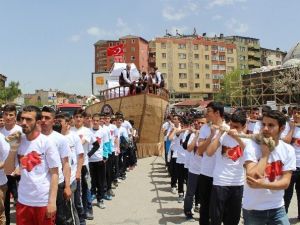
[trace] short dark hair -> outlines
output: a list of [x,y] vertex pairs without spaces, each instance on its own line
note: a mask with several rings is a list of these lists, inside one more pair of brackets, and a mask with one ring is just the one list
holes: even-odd
[[263,115],[263,117],[267,117],[277,120],[277,121],[279,125],[279,127],[285,126],[286,124],[286,116],[281,112],[277,110],[270,110],[266,112]]
[[258,107],[254,107],[250,109],[250,112],[255,111],[259,111],[259,108]]
[[85,116],[85,111],[83,109],[79,108],[80,109],[76,109],[73,114],[73,116],[80,115],[83,117]]
[[263,114],[273,109],[268,105],[264,105],[263,107],[262,105],[262,112]]
[[94,119],[94,117],[99,117],[100,119],[101,115],[99,113],[95,113],[92,115],[92,119]]
[[29,106],[25,106],[22,111],[23,112],[35,112],[36,114],[35,119],[37,120],[41,120],[42,116],[40,108],[36,107],[38,106],[31,105],[27,105]]
[[213,101],[209,103],[206,107],[207,108],[209,107],[213,109],[214,112],[217,112],[217,110],[222,118],[224,114],[224,104],[220,102]]
[[231,119],[231,114],[230,113],[226,113],[225,111],[224,115],[224,119],[226,123],[229,123]]
[[67,113],[63,113],[65,112],[57,114],[56,114],[55,118],[58,119],[63,119],[67,122],[69,122],[71,120],[71,116]]
[[17,109],[15,104],[11,103],[9,103],[5,105],[3,109],[3,112],[15,112],[15,115],[17,113]]
[[41,111],[44,112],[51,113],[52,117],[55,118],[56,113],[54,109],[53,108],[48,106],[44,106]]
[[3,118],[3,113],[4,112],[0,111],[0,118]]
[[230,117],[230,121],[237,123],[239,123],[243,126],[245,125],[247,121],[246,112],[242,111],[238,111],[240,112],[233,113]]

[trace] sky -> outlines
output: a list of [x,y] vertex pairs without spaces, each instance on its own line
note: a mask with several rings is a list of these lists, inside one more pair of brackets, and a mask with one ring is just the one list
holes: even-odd
[[258,38],[262,47],[274,49],[278,47],[286,52],[300,41],[299,16],[300,0],[294,0],[150,0],[123,0],[115,1],[93,0],[0,0],[0,73],[8,77],[8,81],[19,81],[23,93],[33,93],[37,89],[56,89],[70,93],[85,95],[91,95],[91,74],[94,70],[94,44],[99,40],[114,40],[128,34],[140,36],[147,40],[165,35],[166,30],[174,35],[177,29],[179,33],[192,34],[195,27],[198,34],[206,33],[210,36],[222,34],[227,35],[237,35]]

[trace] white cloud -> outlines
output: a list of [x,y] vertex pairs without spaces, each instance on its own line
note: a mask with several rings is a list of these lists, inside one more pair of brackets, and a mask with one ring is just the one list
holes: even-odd
[[190,0],[186,2],[183,7],[180,4],[180,8],[175,8],[173,2],[169,2],[169,4],[172,3],[172,5],[165,5],[165,6],[162,10],[162,15],[166,20],[175,21],[179,21],[188,16],[191,15],[197,14],[199,10],[199,4],[197,1],[193,0]]
[[89,35],[99,37],[108,36],[110,35],[110,31],[105,30],[101,28],[94,26],[89,28],[88,27],[87,32]]
[[219,20],[223,18],[222,16],[217,14],[218,15],[214,15],[212,18],[212,20],[217,21],[215,20]]
[[70,39],[70,41],[76,43],[80,41],[81,37],[80,35],[72,35]]
[[215,6],[219,6],[232,5],[236,3],[242,3],[248,1],[246,0],[210,0],[210,3],[208,4],[208,8],[211,8]]
[[226,23],[226,27],[231,31],[237,34],[244,34],[248,32],[249,28],[247,24],[243,23],[240,22],[233,18],[232,18]]

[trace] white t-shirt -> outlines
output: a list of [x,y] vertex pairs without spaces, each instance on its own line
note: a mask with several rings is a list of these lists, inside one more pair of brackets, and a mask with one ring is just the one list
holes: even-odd
[[[107,137],[107,135],[104,130],[105,129],[99,128],[101,129],[95,130],[91,129],[91,131],[94,135],[96,138],[96,139],[100,146],[98,150],[89,158],[89,162],[98,162],[103,160],[103,141],[105,134]],[[93,145],[90,145],[90,149],[91,149]]]
[[[4,162],[7,158],[9,154],[10,148],[10,147],[9,143],[5,141],[5,139],[4,135],[0,133],[0,162]],[[3,185],[7,183],[7,178],[5,174],[4,169],[0,169],[0,185]]]
[[170,131],[172,127],[169,121],[167,121],[162,125],[162,129],[164,129],[166,134],[164,137],[164,141],[167,141],[167,138]]
[[[213,172],[215,164],[215,154],[211,155],[213,156],[208,156],[205,151],[202,158],[201,173],[202,174],[206,176],[213,177]],[[211,130],[208,124],[204,124],[201,128],[199,132],[199,139],[205,140],[206,139],[210,136],[211,132]],[[214,137],[212,139],[213,141],[219,132],[219,130],[216,130]],[[229,127],[224,121],[223,126],[227,126],[229,129]]]
[[263,121],[259,120],[255,123],[253,130],[253,134],[257,134],[260,133],[260,132],[262,128],[262,122]]
[[126,130],[127,128],[128,135],[131,135],[131,131],[132,127],[129,121],[125,120],[124,120],[121,126],[125,128]]
[[82,143],[85,143],[83,144],[84,154],[84,161],[83,165],[88,165],[88,158],[87,154],[89,150],[90,144],[93,144],[96,140],[95,136],[93,134],[90,130],[90,129],[83,126],[78,129],[76,127],[72,127],[70,130],[77,133],[78,134],[80,138]]
[[69,158],[70,165],[71,169],[71,174],[70,183],[74,182],[76,178],[77,166],[77,162],[78,162],[77,158],[79,154],[84,154],[84,150],[80,139],[78,135],[74,132],[70,131],[65,137],[67,138],[68,143],[71,150],[71,155]]
[[24,134],[21,139],[21,143],[18,149],[18,155],[20,159],[20,165],[21,179],[19,183],[18,190],[18,201],[22,204],[29,206],[38,207],[43,207],[47,206],[49,198],[49,194],[50,186],[51,179],[50,168],[57,168],[60,166],[61,162],[58,151],[53,142],[49,138],[42,134],[38,134],[40,135],[32,141],[28,141]]
[[115,139],[118,137],[114,135],[116,134],[115,131],[117,129],[116,125],[112,124],[109,124],[108,129],[109,127],[110,133],[110,137],[112,144],[112,152],[116,151],[115,150],[115,145],[114,147],[115,143]]
[[[296,169],[296,163],[295,152],[292,146],[286,143],[279,139],[279,143],[274,150],[270,153],[268,161],[268,165],[265,171],[265,182],[272,182],[281,178],[283,171],[290,171]],[[243,202],[243,208],[249,210],[262,210],[273,209],[281,207],[285,204],[283,198],[284,194],[284,190],[255,189],[249,187],[246,182],[244,187]],[[260,146],[253,141],[249,141],[244,151],[244,158],[245,162],[250,161],[257,163],[262,156]]]
[[176,163],[180,164],[184,164],[185,163],[185,159],[187,150],[184,149],[182,145],[182,144],[185,140],[189,132],[190,131],[186,131],[181,133],[179,139],[180,137],[180,145],[177,150],[177,156]]
[[61,163],[59,169],[59,184],[63,182],[64,181],[64,177],[62,165],[62,160],[67,157],[68,157],[68,161],[71,154],[71,150],[68,143],[67,138],[61,134],[55,131],[52,131],[50,135],[47,135],[49,138],[55,145],[58,150],[61,159]]
[[[195,149],[191,152],[190,153],[189,171],[189,172],[198,175],[200,175],[201,171],[202,158],[204,158],[198,154],[197,153],[198,144],[199,136],[196,142]],[[190,136],[192,137],[193,135],[193,139],[190,139],[190,143],[194,138],[195,134],[194,133]]]
[[295,150],[296,160],[296,167],[300,167],[300,127],[295,127],[295,129],[293,133],[292,140],[292,142],[291,143]]
[[178,156],[178,149],[181,148],[181,136],[182,132],[181,134],[177,136],[178,135],[174,134],[174,137],[171,143],[170,149],[172,150],[170,151],[174,151],[173,152],[172,158],[177,158]]
[[[243,162],[244,164],[243,157],[243,151],[240,146],[238,142],[226,133],[224,133],[221,137],[219,141],[220,145],[215,154],[216,156],[216,162],[213,174],[213,184],[220,186],[242,186],[244,183],[244,173]],[[246,140],[242,139],[243,142],[246,143]]]
[[247,133],[252,134],[253,132],[257,121],[256,121],[251,120],[247,121]]

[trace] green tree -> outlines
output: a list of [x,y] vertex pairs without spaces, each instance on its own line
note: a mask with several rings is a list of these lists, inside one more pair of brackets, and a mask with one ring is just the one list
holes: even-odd
[[14,99],[22,94],[21,89],[19,87],[19,82],[11,81],[6,88],[1,88],[0,93],[0,102],[3,103],[10,102],[14,100]]

